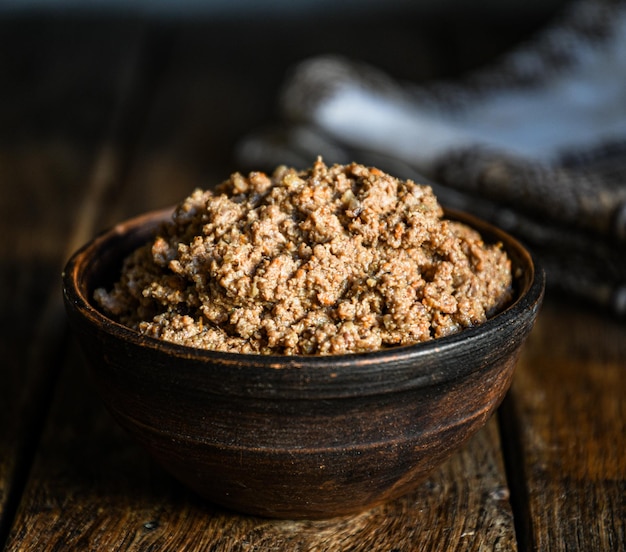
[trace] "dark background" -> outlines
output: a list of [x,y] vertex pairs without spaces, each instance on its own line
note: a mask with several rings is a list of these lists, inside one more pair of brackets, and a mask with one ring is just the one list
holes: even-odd
[[[135,143],[198,173],[204,186],[206,179],[221,179],[237,166],[232,157],[233,146],[244,135],[278,119],[276,96],[291,66],[306,57],[329,53],[341,54],[373,64],[396,78],[418,83],[441,79],[454,79],[488,63],[530,36],[568,3],[563,0],[502,2],[457,0],[416,2],[372,0],[363,2],[128,2],[23,2],[15,0],[2,3],[0,11],[0,78],[4,107],[0,112],[0,141],[13,145],[36,141],[76,147],[92,147],[112,125],[100,115],[123,96],[122,127],[114,130],[128,153]],[[175,144],[181,121],[194,121],[193,140]],[[119,71],[127,71],[128,94],[120,91]]]

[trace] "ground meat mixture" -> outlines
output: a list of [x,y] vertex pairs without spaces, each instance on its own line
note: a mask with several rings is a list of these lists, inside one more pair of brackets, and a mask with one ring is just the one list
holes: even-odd
[[395,178],[377,169],[357,164],[326,166],[320,158],[306,172],[280,166],[271,176],[255,171],[246,177],[238,173],[212,191],[197,190],[180,204],[154,240],[134,252],[125,261],[120,279],[110,291],[98,289],[94,296],[103,309],[123,323],[150,336],[198,348],[245,353],[300,355],[362,352],[415,343],[447,335],[483,322],[511,298],[511,264],[500,244],[486,245],[475,230],[445,218],[430,187]]

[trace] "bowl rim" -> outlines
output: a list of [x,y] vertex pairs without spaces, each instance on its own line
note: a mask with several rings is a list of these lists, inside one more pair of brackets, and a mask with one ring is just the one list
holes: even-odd
[[[246,367],[259,372],[259,382],[269,372],[311,369],[306,371],[307,378],[316,373],[320,374],[320,385],[325,385],[329,378],[336,378],[342,370],[351,369],[357,364],[361,373],[371,372],[368,377],[376,377],[377,367],[390,361],[415,365],[419,359],[424,359],[435,353],[439,355],[450,355],[463,344],[481,341],[508,326],[515,326],[521,319],[533,319],[542,302],[545,288],[545,273],[531,252],[515,238],[500,228],[474,215],[453,209],[444,209],[445,217],[460,221],[479,231],[485,241],[491,243],[500,241],[511,259],[514,272],[516,267],[529,272],[525,275],[514,275],[515,286],[522,286],[515,290],[515,298],[508,306],[482,323],[454,334],[410,345],[393,347],[374,351],[329,355],[289,355],[225,352],[195,348],[144,335],[110,318],[94,305],[93,299],[87,296],[86,272],[90,262],[101,259],[99,255],[109,244],[134,232],[142,232],[147,225],[146,235],[153,235],[161,223],[171,215],[175,208],[167,208],[150,211],[128,219],[100,232],[71,255],[62,272],[63,296],[67,311],[75,311],[91,325],[117,338],[151,350],[202,363],[226,365],[235,368]],[[404,385],[414,385],[425,380],[433,383],[453,379],[451,374],[435,374],[430,370],[412,376]],[[525,317],[520,315],[531,312]]]

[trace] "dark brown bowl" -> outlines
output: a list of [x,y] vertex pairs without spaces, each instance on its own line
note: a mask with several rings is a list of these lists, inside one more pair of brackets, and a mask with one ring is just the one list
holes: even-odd
[[71,326],[79,339],[99,391],[114,418],[151,453],[162,466],[190,488],[211,501],[242,512],[280,518],[324,518],[361,511],[411,491],[485,423],[508,391],[520,350],[535,321],[543,297],[544,275],[526,250],[509,235],[468,215],[450,214],[480,231],[487,241],[501,241],[513,261],[516,295],[510,307],[481,325],[454,335],[415,345],[353,355],[296,357],[250,355],[199,350],[146,337],[108,318],[93,303],[94,288],[111,285],[118,276],[123,257],[154,234],[158,224],[172,212],[168,210],[137,217],[102,234],[74,254],[66,266],[63,277],[65,303]]

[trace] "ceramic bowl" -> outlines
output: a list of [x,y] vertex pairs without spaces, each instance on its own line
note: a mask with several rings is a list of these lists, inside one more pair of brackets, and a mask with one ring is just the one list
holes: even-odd
[[425,343],[361,354],[334,356],[269,356],[203,351],[150,338],[119,324],[101,312],[92,299],[94,288],[108,286],[118,277],[123,257],[154,234],[158,225],[172,211],[168,210],[141,216],[112,228],[81,248],[69,260],[63,274],[64,299],[71,327],[80,342],[99,392],[113,417],[167,470],[187,486],[213,503],[244,513],[279,518],[325,518],[358,512],[412,491],[438,466],[484,425],[507,393],[521,348],[534,323],[543,298],[544,276],[529,254],[515,239],[490,225],[458,212],[448,214],[479,230],[487,241],[501,241],[512,260],[515,278],[515,297],[509,307],[481,325]]

